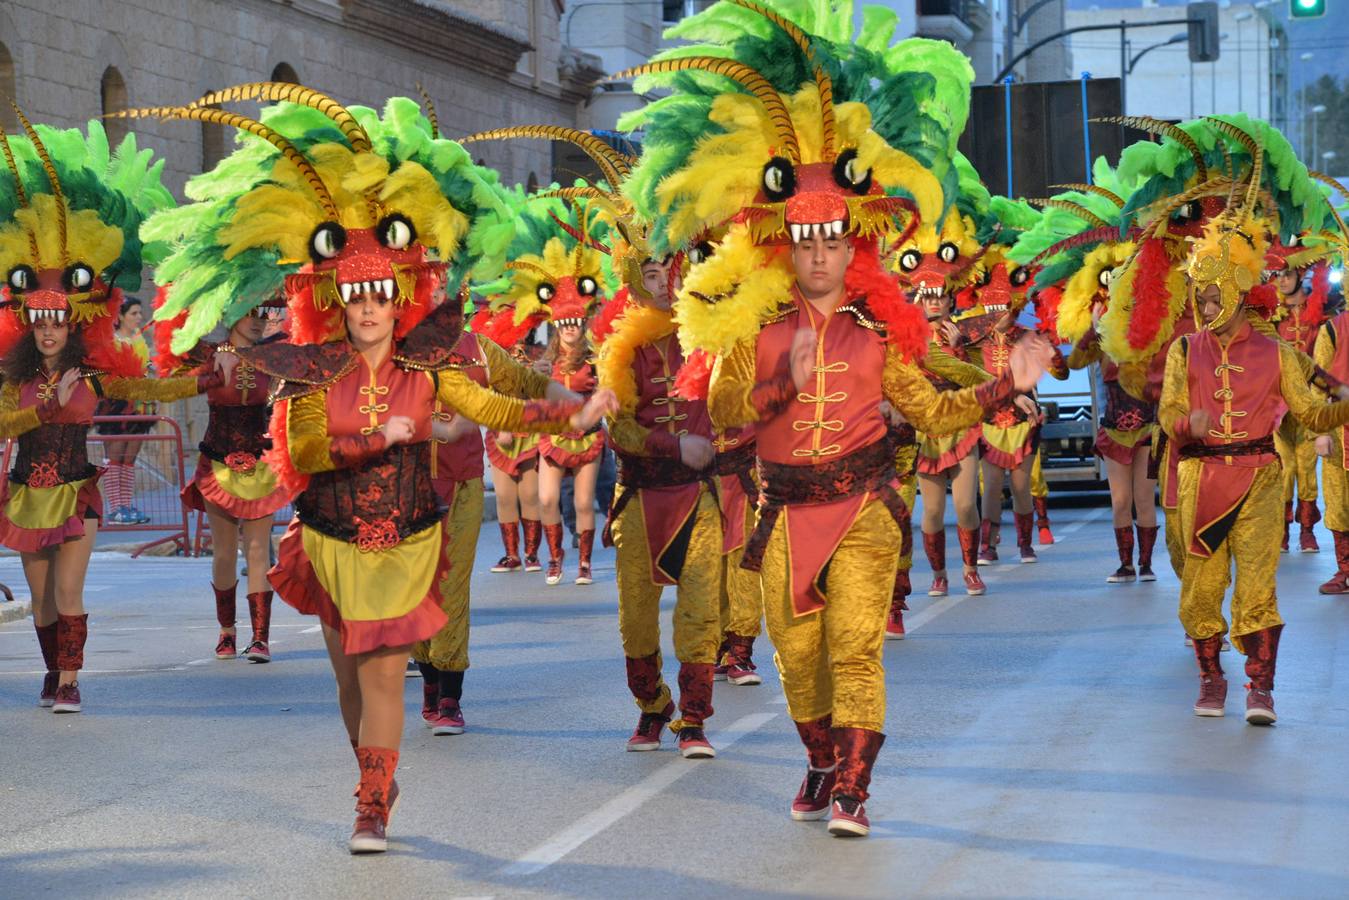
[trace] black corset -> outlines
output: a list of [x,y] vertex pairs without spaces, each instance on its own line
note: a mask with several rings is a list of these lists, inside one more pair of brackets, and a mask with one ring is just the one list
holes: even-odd
[[51,487],[57,484],[75,482],[92,476],[96,470],[88,461],[86,440],[90,425],[78,424],[44,424],[18,437],[18,449],[10,476],[10,481],[36,487]]
[[435,524],[445,513],[432,486],[430,471],[432,445],[429,440],[413,444],[398,444],[356,467],[312,474],[308,486],[295,501],[296,514],[303,524],[329,536],[372,550],[387,549],[398,542]]
[[229,455],[235,453],[247,453],[258,459],[272,446],[266,435],[269,427],[270,407],[264,404],[238,406],[211,405],[208,425],[199,447],[202,454],[217,462],[224,463]]

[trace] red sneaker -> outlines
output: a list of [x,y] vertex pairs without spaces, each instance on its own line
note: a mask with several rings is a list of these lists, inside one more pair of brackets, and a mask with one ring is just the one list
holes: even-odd
[[489,569],[493,573],[513,573],[522,569],[522,563],[519,558],[510,556],[503,556]]
[[59,672],[49,672],[44,675],[43,684],[38,705],[43,708],[49,708],[54,705],[59,683]]
[[386,852],[387,848],[386,818],[371,810],[358,813],[349,843],[349,850],[352,855]]
[[1054,537],[1051,528],[1047,525],[1038,526],[1038,536],[1040,545],[1052,545],[1054,542]]
[[232,660],[237,658],[237,653],[236,634],[222,632],[219,637],[218,643],[214,653],[217,660]]
[[441,698],[438,704],[437,717],[431,724],[433,735],[441,736],[463,734],[465,730],[465,722],[462,710],[458,702],[451,698]]
[[935,597],[947,596],[948,592],[948,578],[944,575],[939,576],[934,575],[927,595]]
[[762,677],[757,673],[755,665],[751,659],[737,659],[729,663],[725,668],[725,679],[730,684],[740,686],[752,686],[762,684]]
[[678,733],[678,748],[681,756],[687,759],[708,759],[715,758],[716,754],[715,750],[706,737],[702,726],[684,726]]
[[870,826],[863,802],[848,796],[840,795],[833,798],[830,822],[828,828],[832,835],[840,837],[864,837],[869,834]]
[[973,570],[964,574],[963,578],[968,596],[978,596],[983,595],[986,591],[986,586],[977,570]]
[[574,583],[578,585],[589,585],[593,584],[592,570],[590,563],[580,563],[578,566],[578,573]]
[[1264,726],[1273,724],[1277,721],[1271,691],[1247,684],[1247,691],[1245,720],[1247,724]]
[[673,703],[668,703],[663,711],[659,713],[648,713],[644,712],[640,715],[639,722],[633,734],[629,739],[626,746],[627,751],[632,752],[652,751],[660,749],[662,731],[672,718],[675,709]]
[[1223,717],[1225,713],[1225,703],[1227,692],[1227,680],[1221,676],[1201,676],[1201,684],[1200,695],[1194,706],[1194,715],[1201,717]]
[[1303,553],[1318,553],[1320,548],[1312,528],[1303,528],[1300,533],[1299,540],[1299,550]]
[[253,640],[246,649],[243,656],[249,661],[255,663],[269,663],[271,660],[268,643],[260,640]]
[[822,770],[808,767],[806,775],[791,806],[791,818],[796,821],[814,821],[822,819],[828,815],[831,802],[830,797],[836,778],[837,765],[826,770]]
[[901,640],[905,639],[905,630],[903,620],[903,610],[898,603],[892,603],[886,624],[886,640]]
[[542,571],[542,566],[537,556],[524,556],[523,563],[525,573]]
[[562,561],[559,559],[551,559],[548,565],[545,581],[550,586],[556,585],[560,583],[562,578]]
[[723,682],[727,680],[728,665],[719,662],[714,668],[714,674],[713,678],[714,682]]
[[77,681],[66,685],[57,686],[52,707],[52,713],[81,713],[81,698]]

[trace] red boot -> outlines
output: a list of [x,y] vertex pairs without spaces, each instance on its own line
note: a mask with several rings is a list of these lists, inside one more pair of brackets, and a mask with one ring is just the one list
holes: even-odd
[[828,814],[831,803],[831,797],[836,781],[837,768],[833,740],[831,734],[831,715],[809,722],[796,722],[796,727],[808,754],[808,767],[806,775],[791,806],[791,818],[796,821],[814,821],[825,818]]
[[562,523],[552,524],[543,524],[542,528],[548,547],[550,557],[545,578],[547,585],[555,585],[561,582],[563,562],[565,555],[563,544],[563,527]]
[[961,549],[962,564],[964,568],[963,578],[968,596],[976,596],[983,595],[986,591],[986,586],[977,570],[979,533],[976,529],[964,529],[957,526],[957,534]]
[[[625,657],[627,681],[631,693],[641,707],[648,708],[668,694],[661,673],[661,655],[657,652],[641,658]],[[654,713],[642,712],[636,731],[626,744],[627,751],[640,751],[659,750],[660,738],[664,725],[669,722],[674,712],[674,705],[667,701],[660,712]]]
[[348,849],[353,854],[384,852],[387,848],[386,827],[398,797],[391,789],[400,753],[394,749],[358,746],[355,750],[360,768],[360,781],[357,791],[356,818]]
[[523,563],[525,572],[537,572],[543,570],[537,554],[540,547],[542,538],[542,523],[538,520],[526,519],[522,517],[521,521],[524,538],[524,552]]
[[753,686],[762,684],[762,678],[757,672],[752,657],[754,637],[727,633],[725,644],[725,657],[724,678],[730,685],[745,686]]
[[247,594],[252,630],[252,639],[244,654],[245,658],[254,663],[268,663],[271,659],[269,649],[269,632],[273,594],[272,590]]
[[520,570],[522,565],[519,555],[519,529],[518,522],[499,522],[499,528],[504,549],[504,556],[489,570],[494,573],[510,573]]
[[221,629],[215,651],[215,657],[220,660],[231,660],[237,657],[237,638],[234,630],[236,623],[236,594],[238,585],[237,581],[233,586],[223,590],[213,585],[218,623]]
[[1227,691],[1227,683],[1219,659],[1225,637],[1220,633],[1205,639],[1193,639],[1193,644],[1200,671],[1200,695],[1194,706],[1194,715],[1202,717],[1222,717],[1225,713],[1224,708]]
[[48,709],[54,705],[59,679],[59,668],[57,660],[57,645],[58,623],[53,622],[45,626],[34,625],[46,670],[38,706]]
[[1299,500],[1297,516],[1301,528],[1299,538],[1299,551],[1305,553],[1312,553],[1319,552],[1319,546],[1312,527],[1321,520],[1319,510],[1314,500]]
[[[84,649],[87,639],[87,614],[73,615],[58,614],[57,625],[56,664],[59,672],[78,672],[82,669],[84,658]],[[78,680],[65,684],[58,684],[51,709],[55,713],[79,713],[82,708]]]
[[690,759],[708,759],[716,757],[715,750],[705,736],[704,723],[714,712],[712,704],[714,664],[708,663],[681,663],[678,677],[680,721],[676,723],[678,746],[681,756]]
[[986,519],[981,522],[979,548],[977,560],[978,565],[987,565],[998,562],[998,555],[996,550],[998,525],[992,521]]
[[591,560],[595,534],[594,528],[578,533],[578,572],[575,583],[579,585],[588,585],[593,584],[591,568]]
[[944,529],[934,534],[923,533],[923,540],[926,556],[933,575],[932,584],[928,592],[929,596],[939,597],[948,595],[948,582],[945,556],[946,536]]
[[1050,545],[1054,543],[1054,539],[1049,518],[1047,497],[1033,497],[1033,504],[1037,520],[1037,525],[1039,533],[1039,542],[1043,545]]
[[1138,565],[1138,581],[1143,582],[1157,581],[1151,566],[1152,555],[1159,529],[1158,525],[1149,527],[1137,525]]
[[1280,624],[1241,637],[1241,642],[1247,656],[1245,670],[1250,681],[1247,685],[1246,722],[1253,725],[1271,725],[1277,721],[1272,696],[1279,640],[1284,626]]
[[869,834],[870,824],[864,808],[873,767],[886,735],[882,733],[859,728],[835,728],[831,729],[837,763],[836,779],[833,794],[829,830],[832,835],[843,837],[861,837]]
[[908,607],[903,597],[893,597],[886,624],[886,640],[905,640],[905,630],[902,612]]
[[1014,513],[1014,517],[1020,560],[1022,564],[1036,563],[1038,559],[1032,543],[1032,534],[1034,526],[1034,513]]
[[1349,532],[1341,531],[1332,531],[1337,568],[1336,574],[1330,579],[1319,587],[1319,593],[1331,595],[1349,594]]
[[1121,564],[1117,570],[1106,578],[1108,584],[1132,583],[1136,580],[1137,574],[1133,565],[1134,535],[1133,525],[1114,529],[1117,551]]

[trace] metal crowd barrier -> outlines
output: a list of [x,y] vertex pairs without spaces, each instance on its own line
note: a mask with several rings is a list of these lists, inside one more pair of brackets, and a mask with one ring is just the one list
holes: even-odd
[[[187,512],[181,501],[180,493],[186,479],[181,427],[173,418],[157,415],[133,415],[129,416],[95,416],[87,441],[89,460],[96,466],[107,462],[106,448],[111,444],[137,442],[143,444],[135,459],[136,485],[133,495],[135,506],[150,517],[148,522],[129,524],[114,524],[110,520],[112,510],[107,507],[107,495],[104,489],[104,517],[99,533],[132,532],[169,532],[136,547],[132,554],[133,558],[156,546],[172,542],[178,555],[189,553],[189,524]],[[125,424],[150,422],[152,430],[143,434],[101,434],[98,430],[101,424]],[[0,472],[8,473],[12,463],[14,441],[6,441]]]
[[[209,519],[203,511],[196,511],[194,538],[192,544],[192,555],[198,557],[212,551],[212,543]],[[293,505],[287,504],[274,514],[272,526],[274,530],[279,527],[287,527],[294,514]]]

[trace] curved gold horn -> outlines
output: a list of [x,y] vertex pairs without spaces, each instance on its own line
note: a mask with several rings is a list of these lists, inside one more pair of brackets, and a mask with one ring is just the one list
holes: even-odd
[[459,139],[458,143],[505,139],[520,137],[565,141],[573,144],[585,152],[600,168],[614,190],[631,171],[624,157],[602,140],[589,132],[571,127],[548,125],[527,125],[494,129],[475,133]]
[[108,118],[142,118],[151,117],[163,119],[192,120],[228,126],[252,134],[269,142],[280,151],[282,155],[298,169],[305,181],[314,193],[329,219],[336,222],[340,217],[340,213],[328,189],[309,160],[282,135],[265,124],[238,114],[212,107],[153,107],[121,111],[109,114]]
[[56,204],[61,253],[61,264],[64,268],[69,262],[68,255],[68,232],[66,203],[56,170],[47,150],[41,141],[32,125],[17,105],[12,103],[13,108],[33,146],[40,160],[52,189]]
[[336,124],[356,152],[368,152],[371,148],[371,142],[363,128],[346,108],[330,97],[318,91],[298,84],[274,82],[256,82],[238,85],[207,95],[185,106],[189,109],[212,106],[224,103],[258,99],[273,102],[289,102],[307,106],[321,112]]
[[822,152],[824,160],[831,161],[834,157],[837,127],[834,106],[832,80],[822,66],[815,61],[809,37],[804,30],[778,13],[752,0],[729,0],[735,4],[763,16],[787,34],[800,48],[812,67],[817,90],[820,97],[822,121]]
[[421,83],[419,82],[415,85],[418,91],[425,109],[427,117],[431,127],[431,134],[433,139],[438,139],[440,135],[439,130],[438,116],[433,102],[430,96]]
[[655,62],[623,70],[607,77],[605,81],[633,79],[645,75],[672,73],[691,70],[700,70],[732,79],[746,88],[763,104],[780,142],[780,151],[793,163],[801,162],[799,142],[786,103],[767,79],[751,67],[727,58],[708,56],[691,56]]
[[1051,185],[1050,188],[1069,190],[1085,193],[1089,193],[1106,198],[1117,207],[1122,209],[1126,203],[1120,196],[1109,190],[1094,184],[1072,183],[1061,184]]
[[1111,227],[1108,222],[1087,208],[1071,201],[1054,198],[1038,198],[1026,200],[1032,205],[1043,208],[1057,208],[1076,216],[1095,228],[1107,228]]
[[1145,116],[1113,116],[1092,119],[1091,121],[1112,124],[1118,124],[1159,135],[1169,137],[1182,145],[1190,154],[1195,164],[1199,182],[1208,181],[1208,170],[1201,150],[1193,138],[1177,125],[1163,120]]

